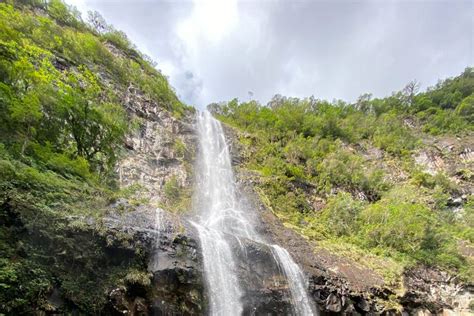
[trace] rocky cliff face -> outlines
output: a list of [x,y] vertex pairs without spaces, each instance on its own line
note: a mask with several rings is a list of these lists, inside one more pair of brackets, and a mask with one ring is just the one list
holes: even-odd
[[126,138],[126,152],[123,159],[119,163],[117,169],[121,187],[127,187],[133,185],[141,185],[140,198],[145,198],[153,205],[163,204],[166,199],[164,186],[171,181],[175,182],[181,188],[190,188],[192,181],[192,164],[197,142],[193,127],[194,116],[190,113],[181,119],[174,118],[169,112],[162,109],[153,101],[144,97],[135,87],[129,87],[124,96],[125,104],[131,120],[136,120],[138,126],[134,132]]
[[[114,205],[114,209],[127,208],[127,212],[119,212],[113,211],[104,221],[104,226],[111,231],[119,231],[133,238],[133,247],[141,248],[147,255],[144,261],[149,280],[149,284],[139,292],[132,287],[120,287],[112,289],[109,293],[109,301],[112,308],[122,314],[185,315],[191,315],[202,314],[205,309],[204,286],[202,275],[202,260],[194,231],[190,225],[176,216],[163,210],[145,206],[135,207],[131,206],[124,200]],[[142,311],[136,310],[134,302],[138,300],[143,301],[146,308]]]
[[[135,208],[121,201],[114,205],[110,215],[103,220],[106,231],[124,234],[130,237],[130,247],[142,249],[147,255],[147,269],[152,282],[146,287],[141,286],[115,287],[108,294],[110,308],[122,314],[185,315],[201,315],[207,312],[207,295],[203,273],[203,264],[197,231],[186,218],[174,215],[163,210],[143,206]],[[287,281],[274,259],[272,249],[267,245],[247,240],[235,240],[229,235],[233,252],[239,263],[237,267],[242,288],[250,289],[243,298],[245,315],[287,315],[291,313],[290,294]],[[128,209],[118,213],[117,209]]]
[[470,303],[474,298],[474,289],[472,285],[462,282],[448,273],[434,268],[419,266],[404,272],[401,284],[395,287],[384,282],[384,278],[377,272],[347,258],[329,252],[308,241],[289,228],[283,226],[281,222],[260,200],[259,196],[253,189],[252,176],[240,171],[241,185],[247,195],[251,197],[252,203],[262,219],[263,227],[266,236],[274,242],[281,245],[287,249],[305,272],[309,281],[309,291],[322,313],[359,314],[389,314],[398,315],[402,314],[417,315],[445,314],[450,315],[470,315]]

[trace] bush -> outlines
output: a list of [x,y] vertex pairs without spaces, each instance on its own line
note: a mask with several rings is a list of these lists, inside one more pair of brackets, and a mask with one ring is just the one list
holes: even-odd
[[58,22],[58,23],[75,27],[77,28],[84,27],[84,26],[81,20],[80,13],[73,7],[66,5],[63,1],[59,0],[48,0],[47,10],[50,16]]
[[363,192],[369,200],[377,200],[382,192],[386,190],[389,186],[385,179],[383,171],[367,167],[368,163],[359,156],[343,149],[339,149],[334,152],[329,154],[317,167],[319,191],[329,193],[333,187],[345,189],[354,193]]
[[421,171],[416,171],[412,176],[412,182],[419,186],[423,186],[427,188],[432,189],[438,187],[445,192],[451,193],[455,193],[458,189],[455,183],[452,182],[444,173],[438,172],[434,175]]
[[165,183],[164,187],[163,187],[166,198],[171,201],[175,201],[179,199],[180,195],[180,189],[181,189],[177,179],[174,175]]
[[354,200],[350,194],[344,192],[340,192],[335,196],[331,197],[322,213],[319,217],[334,235],[339,237],[344,235],[349,236],[356,233],[358,229],[357,226],[357,218],[364,205],[361,201]]
[[127,274],[125,277],[125,281],[130,284],[134,285],[138,285],[146,287],[151,285],[151,279],[152,275],[151,273],[147,273],[136,269],[131,269]]
[[425,113],[418,114],[424,119],[425,123],[423,127],[423,131],[429,133],[433,135],[437,135],[449,132],[450,133],[455,134],[467,129],[469,126],[465,119],[452,110],[447,110],[433,109],[433,114]]
[[362,211],[360,217],[360,224],[362,228],[360,233],[366,245],[370,247],[388,247],[407,254],[414,254],[422,249],[422,245],[427,237],[427,231],[432,227],[434,220],[433,215],[429,209],[420,204],[407,203],[394,201],[389,203],[382,201],[369,206]]
[[186,145],[180,139],[176,139],[174,143],[173,147],[175,151],[177,156],[181,158],[182,158],[185,156],[186,150]]
[[383,114],[380,118],[373,136],[373,141],[376,146],[392,154],[399,156],[407,155],[416,145],[416,140],[407,128],[403,126],[399,119],[393,114]]
[[456,110],[456,114],[460,115],[460,116],[465,118],[468,122],[473,123],[474,123],[474,94],[472,94],[464,99],[457,107]]
[[15,176],[15,169],[12,163],[8,160],[0,160],[0,180],[5,181],[7,181],[13,179]]

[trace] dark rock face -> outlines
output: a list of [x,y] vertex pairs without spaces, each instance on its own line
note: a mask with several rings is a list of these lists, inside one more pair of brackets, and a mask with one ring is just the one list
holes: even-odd
[[145,299],[141,297],[131,297],[127,292],[127,288],[122,286],[114,289],[108,294],[109,302],[109,313],[113,314],[117,314],[142,315],[149,315],[149,309]]
[[204,284],[202,272],[202,261],[196,240],[183,235],[177,235],[171,240],[167,238],[161,238],[160,243],[159,250],[155,249],[155,256],[153,262],[149,267],[153,273],[153,280],[152,284],[154,288],[152,305],[154,314],[171,315],[193,315],[202,313],[205,307],[204,301]]
[[[147,292],[147,303],[151,315],[193,315],[202,314],[205,308],[204,289],[204,282],[202,276],[202,261],[195,233],[192,227],[171,214],[162,210],[158,210],[148,207],[140,207],[135,210],[121,215],[113,214],[105,219],[105,225],[110,229],[119,230],[132,236],[146,247],[146,252],[150,253],[147,266],[148,271],[152,274],[151,284]],[[161,223],[157,224],[157,211],[161,214],[159,219]]]
[[243,291],[244,295],[242,299],[244,309],[243,311],[244,315],[290,315],[292,312],[291,307],[289,287],[286,278],[277,263],[271,249],[268,245],[248,240],[242,239],[232,243],[233,250],[237,263],[237,273],[241,281],[240,285]]
[[[206,282],[204,278],[203,265],[198,235],[194,227],[185,220],[161,210],[160,225],[155,224],[155,209],[141,207],[133,211],[120,215],[112,215],[105,219],[105,225],[112,230],[119,230],[133,236],[136,241],[147,247],[147,252],[151,253],[148,269],[153,275],[150,293],[147,294],[149,312],[154,315],[198,315],[205,314],[207,310]],[[228,238],[237,262],[237,272],[243,292],[244,315],[288,315],[292,314],[288,283],[276,261],[270,247],[266,244],[244,239],[237,239],[229,234]],[[126,310],[131,311],[136,298],[124,299],[124,289],[108,294],[112,305],[117,310]]]

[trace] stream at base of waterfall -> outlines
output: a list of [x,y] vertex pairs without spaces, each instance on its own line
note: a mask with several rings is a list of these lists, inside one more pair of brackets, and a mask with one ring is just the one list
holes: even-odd
[[226,316],[241,315],[243,311],[242,297],[245,290],[241,288],[236,270],[236,259],[232,250],[232,242],[239,244],[246,239],[266,245],[270,247],[276,262],[286,278],[288,283],[293,314],[300,316],[317,315],[317,310],[310,300],[306,290],[307,284],[303,273],[287,251],[278,245],[270,245],[256,232],[254,215],[239,201],[236,183],[232,168],[229,149],[221,123],[207,111],[198,114],[197,126],[199,141],[198,158],[196,164],[196,190],[193,198],[194,208],[199,217],[193,224],[199,233],[209,298],[209,313],[213,315]]

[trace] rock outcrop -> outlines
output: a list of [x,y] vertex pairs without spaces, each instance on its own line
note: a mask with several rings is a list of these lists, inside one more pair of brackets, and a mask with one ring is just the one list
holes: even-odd
[[131,86],[127,91],[124,97],[124,102],[131,120],[136,120],[138,127],[132,134],[128,135],[125,144],[126,151],[123,159],[118,163],[117,170],[121,187],[127,187],[135,184],[140,186],[140,198],[146,198],[150,204],[156,205],[163,203],[166,198],[164,187],[168,181],[175,181],[182,188],[189,188],[192,184],[192,160],[195,154],[197,142],[193,125],[194,117],[191,112],[181,119],[174,118],[170,112],[163,110],[153,101],[144,97],[139,90]]

